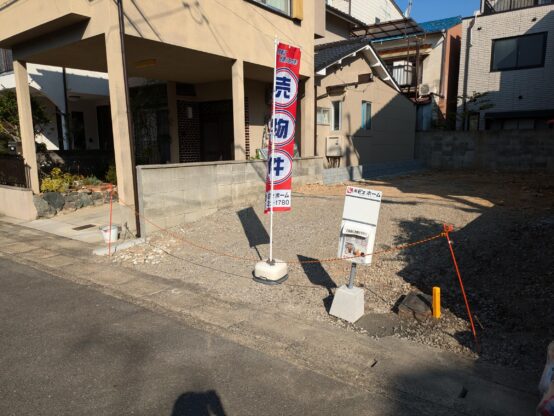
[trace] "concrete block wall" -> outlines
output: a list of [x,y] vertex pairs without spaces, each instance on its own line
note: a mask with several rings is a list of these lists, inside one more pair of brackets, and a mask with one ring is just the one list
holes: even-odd
[[541,131],[533,130],[504,130],[502,131],[470,131],[421,132],[416,134],[416,157],[428,167],[438,169],[462,169],[507,171],[511,172],[554,171],[554,133],[550,130]]
[[[139,200],[139,210],[141,214],[141,229],[144,236],[156,231],[158,227],[167,228],[194,221],[200,218],[214,213],[219,209],[252,204],[263,205],[265,194],[266,161],[260,160],[254,161],[230,161],[181,164],[137,166],[137,180]],[[293,185],[322,182],[323,160],[318,157],[294,159],[293,170]]]
[[364,179],[375,179],[381,177],[399,175],[417,172],[424,169],[424,164],[416,160],[396,162],[387,163],[370,164],[355,166],[324,169],[323,174],[323,183],[328,185]]

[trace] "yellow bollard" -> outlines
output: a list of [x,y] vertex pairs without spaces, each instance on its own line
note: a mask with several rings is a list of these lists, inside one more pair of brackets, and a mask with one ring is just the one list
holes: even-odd
[[440,287],[433,287],[433,292],[432,290],[433,296],[433,303],[432,307],[433,315],[434,318],[439,319],[441,316],[441,308],[440,291]]

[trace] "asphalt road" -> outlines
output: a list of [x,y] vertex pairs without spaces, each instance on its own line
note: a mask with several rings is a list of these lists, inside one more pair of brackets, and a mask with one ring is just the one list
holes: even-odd
[[350,387],[344,384],[185,325],[181,322],[100,293],[90,288],[59,279],[37,270],[0,258],[0,415],[165,415],[170,416],[193,415],[349,415],[384,415],[398,411],[398,402],[391,407],[384,398]]

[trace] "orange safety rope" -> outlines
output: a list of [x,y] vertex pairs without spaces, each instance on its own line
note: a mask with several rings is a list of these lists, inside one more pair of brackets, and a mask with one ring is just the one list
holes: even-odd
[[475,342],[478,353],[480,351],[480,347],[470,307],[466,294],[461,275],[455,255],[453,248],[453,242],[450,238],[449,233],[454,230],[453,226],[451,225],[444,224],[443,228],[444,230],[443,234],[447,241],[456,272],[458,278],[465,304]]
[[[173,237],[201,250],[212,253],[216,255],[246,262],[256,262],[260,259],[235,255],[229,253],[221,252],[187,239],[176,233],[155,223],[137,211],[131,206],[119,199],[119,203],[132,211],[137,215],[145,220],[145,221],[159,230],[173,236]],[[375,256],[385,254],[391,252],[399,251],[419,245],[432,241],[445,236],[444,231],[439,234],[428,237],[427,238],[403,245],[401,245],[378,251],[362,256],[349,257],[348,259],[335,257],[331,258],[299,261],[301,260],[280,261],[281,263],[296,264],[307,264],[326,263],[344,261],[367,256]]]

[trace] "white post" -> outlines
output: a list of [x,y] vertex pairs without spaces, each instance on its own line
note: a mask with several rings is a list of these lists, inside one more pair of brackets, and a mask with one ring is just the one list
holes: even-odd
[[273,158],[275,149],[275,135],[274,122],[276,110],[276,103],[275,99],[276,89],[277,61],[278,41],[275,37],[275,64],[273,82],[273,95],[272,112],[270,120],[270,124],[271,132],[270,136],[271,144],[270,154],[268,154],[268,168],[270,171],[270,200],[268,200],[270,217],[270,229],[269,234],[270,240],[269,257],[267,261],[263,260],[257,263],[254,269],[254,281],[269,285],[275,285],[282,284],[288,277],[288,268],[286,263],[281,261],[276,262],[273,256],[273,224],[274,206],[273,202],[274,182]]
[[275,38],[275,61],[273,83],[272,106],[272,112],[270,120],[270,129],[271,146],[270,167],[270,202],[269,200],[270,208],[270,237],[269,260],[270,264],[273,260],[273,213],[274,215],[273,206],[274,178],[273,160],[275,147],[275,143],[274,136],[275,132],[274,123],[276,108],[275,96],[276,92],[276,82],[278,42],[277,38]]

